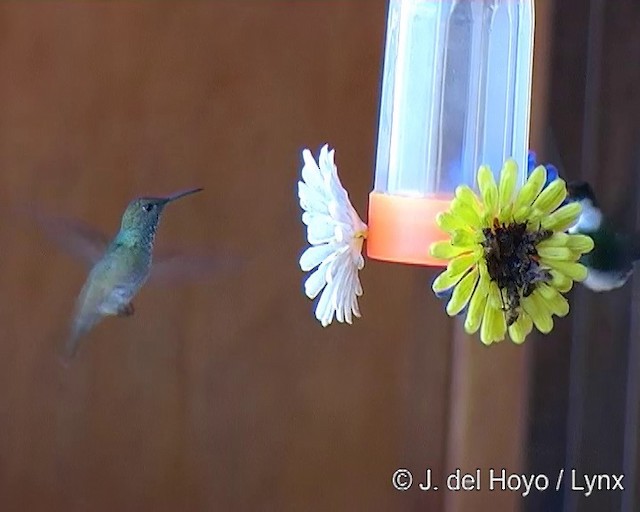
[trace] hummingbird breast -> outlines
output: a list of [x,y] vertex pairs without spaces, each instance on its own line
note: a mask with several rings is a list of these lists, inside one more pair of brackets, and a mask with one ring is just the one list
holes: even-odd
[[146,251],[138,252],[122,247],[107,253],[93,268],[85,285],[82,302],[91,309],[95,308],[102,315],[117,315],[123,307],[129,304],[147,279],[151,266],[151,254]]
[[123,284],[114,286],[98,307],[99,312],[103,315],[118,315],[121,310],[132,301],[133,298],[139,290],[142,284],[143,283],[135,283],[131,283]]

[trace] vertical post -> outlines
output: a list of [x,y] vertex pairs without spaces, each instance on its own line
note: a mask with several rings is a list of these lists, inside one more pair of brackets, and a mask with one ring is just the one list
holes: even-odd
[[[623,468],[625,487],[622,497],[622,512],[632,512],[637,511],[640,504],[640,492],[638,468],[640,453],[639,447],[640,425],[640,345],[637,341],[640,337],[640,280],[635,278],[633,285],[631,307],[631,319],[629,331],[629,350],[627,378],[626,411],[623,456]],[[636,176],[640,175],[640,150],[635,150],[635,170]],[[636,197],[640,197],[640,180],[636,179]],[[636,214],[636,227],[640,228],[640,207]]]

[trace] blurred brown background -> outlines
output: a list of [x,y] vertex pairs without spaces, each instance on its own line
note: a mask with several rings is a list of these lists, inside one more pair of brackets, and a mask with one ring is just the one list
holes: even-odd
[[[399,493],[391,487],[391,475],[397,467],[411,468],[419,479],[427,466],[439,477],[461,465],[464,470],[504,466],[511,472],[555,471],[593,441],[601,458],[612,457],[611,470],[637,437],[637,412],[624,400],[637,382],[625,383],[630,341],[611,354],[610,365],[591,368],[599,377],[592,408],[582,407],[573,420],[588,425],[599,400],[611,404],[606,418],[620,418],[615,448],[583,427],[583,444],[567,440],[567,414],[576,377],[571,357],[581,357],[571,316],[547,339],[533,337],[522,349],[506,343],[486,350],[475,338],[463,337],[428,288],[435,271],[368,261],[363,275],[362,320],[323,329],[312,317],[313,304],[304,297],[297,259],[305,243],[295,192],[303,146],[316,152],[325,141],[334,146],[343,182],[363,217],[372,177],[387,1],[383,0],[300,1],[250,0],[170,3],[10,3],[0,5],[0,202],[2,206],[0,273],[0,511],[175,511],[292,511],[519,510],[519,493]],[[126,203],[136,195],[161,194],[191,186],[205,186],[205,192],[168,207],[158,234],[158,244],[230,251],[248,257],[243,272],[171,289],[146,287],[136,301],[136,316],[127,320],[108,319],[88,336],[74,365],[65,370],[55,359],[86,270],[46,242],[30,222],[9,215],[9,205],[35,203],[55,213],[73,215],[114,233]],[[553,1],[538,0],[532,145],[547,157],[547,99],[559,138],[556,143],[573,178],[586,163],[572,154],[585,144],[581,113],[621,93],[608,80],[622,75],[629,46],[614,23],[625,20],[624,34],[638,43],[640,14],[631,0],[620,1],[627,13],[606,7],[607,38],[620,38],[604,50],[620,56],[589,75],[606,77],[594,98],[574,94],[586,87],[590,3],[578,0],[554,13]],[[599,163],[618,155],[619,177],[632,172],[630,127],[601,117],[592,122],[597,138],[617,125],[623,134],[600,147]],[[530,498],[529,510],[564,510],[572,504],[559,493]],[[608,322],[622,326],[629,341],[629,287],[624,289]],[[597,184],[605,187],[607,205],[617,202],[607,172],[599,167]],[[634,110],[615,110],[627,120],[637,111],[637,94],[626,81],[623,92],[634,97]],[[602,393],[616,374],[617,402]],[[618,510],[620,495],[608,504],[592,510]],[[578,301],[610,300],[583,295]]]

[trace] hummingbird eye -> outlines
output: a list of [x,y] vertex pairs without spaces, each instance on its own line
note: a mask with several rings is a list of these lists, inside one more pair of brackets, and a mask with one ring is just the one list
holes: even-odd
[[147,212],[151,212],[155,207],[155,205],[151,203],[148,203],[142,206],[143,210]]

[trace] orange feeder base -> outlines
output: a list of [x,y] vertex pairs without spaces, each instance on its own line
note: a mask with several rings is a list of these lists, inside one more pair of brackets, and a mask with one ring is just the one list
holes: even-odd
[[380,260],[401,263],[435,266],[446,266],[447,261],[434,258],[430,255],[429,249],[432,242],[448,239],[448,235],[439,229],[436,223],[437,214],[448,209],[451,199],[418,198],[398,196],[376,192],[371,192],[369,197],[367,251],[368,257]]

